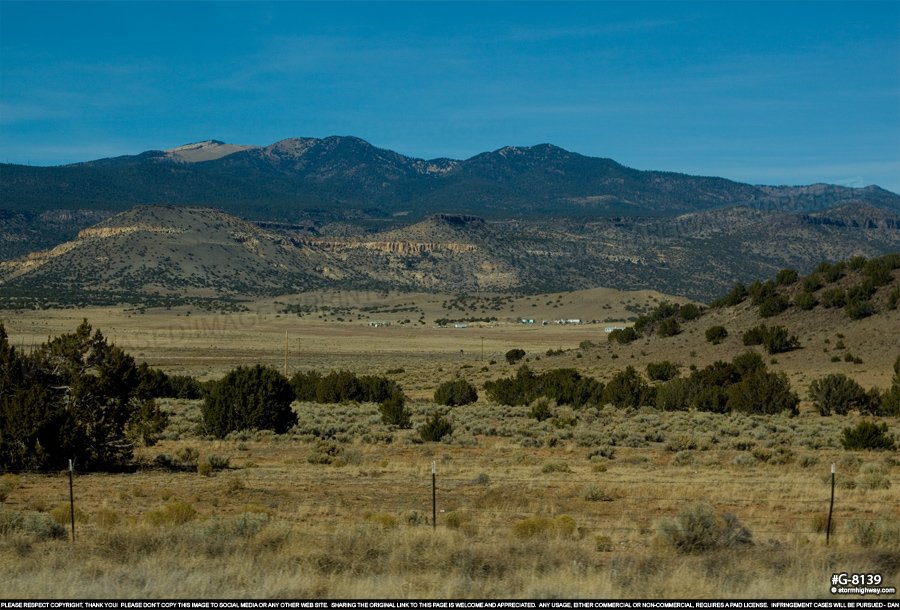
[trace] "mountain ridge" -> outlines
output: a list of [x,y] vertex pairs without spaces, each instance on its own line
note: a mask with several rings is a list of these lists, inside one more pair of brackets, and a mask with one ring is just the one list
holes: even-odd
[[770,275],[788,266],[805,272],[823,260],[838,260],[857,255],[871,256],[900,251],[900,217],[885,215],[866,224],[849,225],[840,215],[775,214],[746,206],[711,210],[669,218],[609,218],[586,221],[554,219],[546,222],[514,219],[492,220],[470,215],[437,214],[402,227],[375,232],[357,232],[279,223],[252,223],[215,209],[178,206],[137,206],[80,231],[76,238],[47,250],[0,263],[0,286],[5,306],[82,303],[152,302],[159,299],[238,299],[323,289],[424,291],[462,293],[545,293],[602,286],[624,290],[651,289],[704,301],[721,294],[731,283]]
[[520,216],[669,215],[731,205],[748,205],[814,212],[853,200],[892,210],[900,210],[900,196],[874,186],[857,189],[826,184],[797,187],[752,185],[715,177],[629,168],[609,158],[585,156],[550,144],[507,146],[462,160],[439,158],[429,160],[406,156],[349,135],[323,138],[287,138],[266,146],[242,146],[210,140],[169,149],[52,167],[0,164],[0,200],[4,209],[32,211],[65,207],[120,211],[139,204],[208,205],[247,217],[290,219],[309,213],[339,217],[350,208],[382,220],[400,212],[420,218],[439,212],[472,213],[488,217]]

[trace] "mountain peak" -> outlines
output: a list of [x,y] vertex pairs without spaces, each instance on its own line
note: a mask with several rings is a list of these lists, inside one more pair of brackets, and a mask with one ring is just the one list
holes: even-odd
[[265,150],[283,153],[288,153],[294,156],[301,156],[311,149],[315,147],[325,151],[331,152],[343,146],[348,146],[361,149],[375,149],[373,145],[363,139],[352,136],[329,136],[324,138],[299,137],[283,139],[269,146],[265,147]]
[[548,143],[542,143],[529,146],[506,146],[495,151],[493,153],[504,157],[523,156],[525,155],[543,157],[552,156],[574,156],[578,154]]
[[280,156],[292,156],[299,157],[306,153],[306,152],[320,141],[314,138],[290,138],[284,139],[267,146],[262,150],[266,153]]
[[194,163],[206,161],[216,160],[239,151],[255,148],[255,146],[249,146],[229,144],[218,140],[207,140],[183,145],[164,151],[169,158],[176,161],[187,163]]
[[211,139],[212,140],[207,140],[186,144],[166,150],[165,152],[178,152],[201,149],[211,147],[216,147],[224,145],[225,143],[219,140]]

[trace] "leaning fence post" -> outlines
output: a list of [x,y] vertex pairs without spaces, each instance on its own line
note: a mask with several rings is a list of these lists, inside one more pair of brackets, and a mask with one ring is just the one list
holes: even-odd
[[831,464],[831,494],[829,510],[826,528],[826,545],[829,545],[832,523],[832,516],[834,503],[835,485],[835,479],[836,467],[834,463]]
[[73,478],[74,471],[73,464],[73,460],[69,458],[69,480],[70,502],[70,516],[71,526],[72,540],[73,544],[75,540],[75,516],[74,501]]

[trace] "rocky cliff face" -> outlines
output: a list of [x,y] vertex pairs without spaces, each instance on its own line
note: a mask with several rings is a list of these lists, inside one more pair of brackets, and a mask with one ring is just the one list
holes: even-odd
[[432,243],[393,241],[368,241],[349,239],[340,240],[316,239],[308,239],[303,242],[309,246],[316,247],[335,252],[363,249],[404,257],[420,255],[424,253],[468,253],[477,251],[478,247],[472,244],[456,243]]
[[79,240],[96,239],[105,239],[113,237],[127,235],[138,232],[164,234],[173,235],[183,233],[187,230],[181,227],[169,226],[156,226],[145,224],[138,225],[119,226],[101,227],[93,227],[81,230],[75,238]]

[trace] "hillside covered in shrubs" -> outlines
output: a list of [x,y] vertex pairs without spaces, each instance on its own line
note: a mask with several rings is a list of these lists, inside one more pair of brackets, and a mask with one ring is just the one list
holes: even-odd
[[[844,311],[848,320],[859,320],[883,311],[896,310],[900,301],[900,284],[895,280],[894,271],[900,268],[900,253],[893,253],[870,259],[860,256],[844,261],[820,263],[809,276],[801,277],[794,268],[781,269],[772,279],[754,281],[749,286],[737,281],[728,293],[703,307],[691,303],[680,305],[664,301],[648,313],[638,316],[630,327],[614,330],[607,336],[610,342],[628,344],[642,337],[657,336],[662,338],[675,336],[681,333],[685,323],[702,318],[707,311],[749,304],[761,319],[772,318],[789,310],[812,311],[818,308]],[[783,327],[762,324],[744,338],[744,345],[764,345],[771,354],[798,348],[799,344]],[[706,339],[716,345],[729,335],[728,329],[720,324],[706,328]]]

